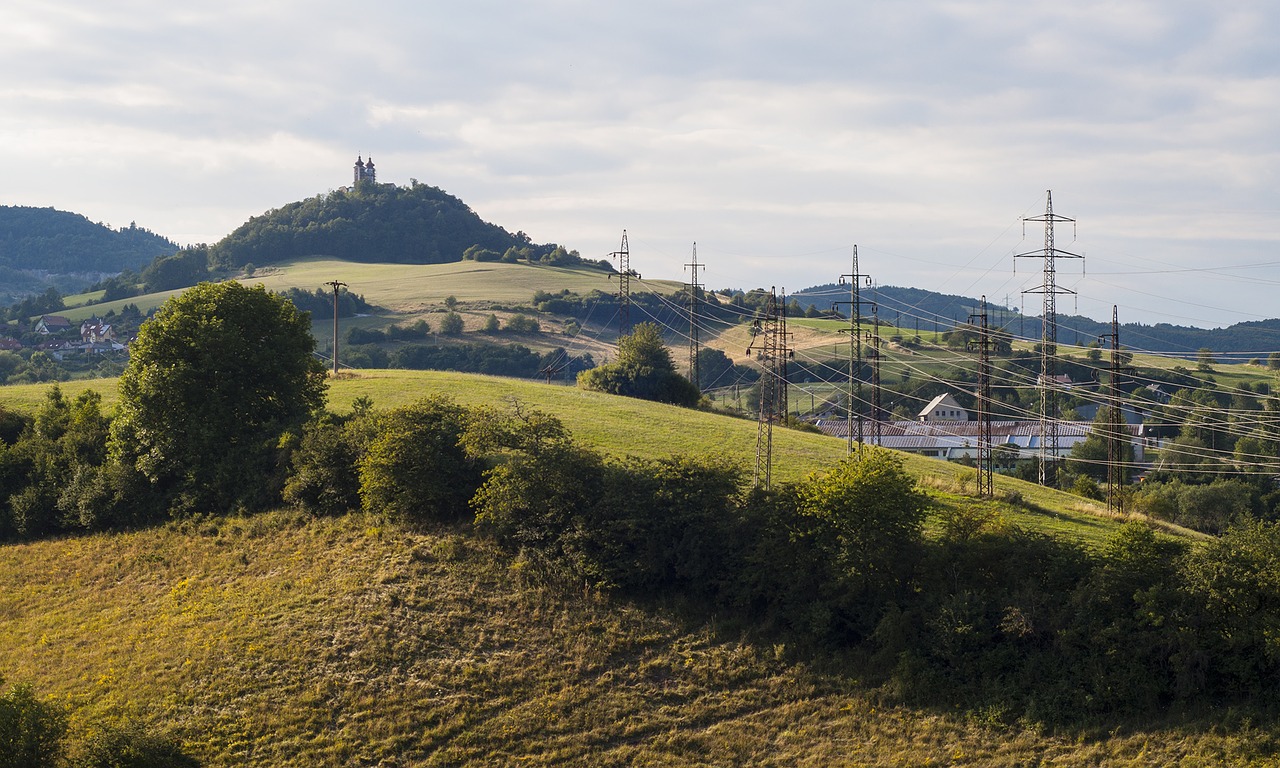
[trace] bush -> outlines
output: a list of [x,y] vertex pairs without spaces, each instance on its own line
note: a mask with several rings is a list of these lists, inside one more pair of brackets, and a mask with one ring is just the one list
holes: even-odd
[[430,397],[390,412],[379,421],[376,436],[359,462],[360,496],[363,508],[399,520],[414,522],[459,520],[466,515],[468,501],[481,484],[481,466],[464,449],[461,443],[467,420],[467,412],[448,398]]
[[459,335],[463,333],[464,325],[462,317],[455,312],[450,311],[445,314],[440,323],[440,333],[453,336]]
[[180,743],[175,739],[149,732],[143,725],[131,721],[123,723],[97,727],[84,739],[71,763],[77,768],[196,768],[200,763],[184,752]]
[[506,331],[514,333],[539,333],[541,330],[539,322],[534,318],[521,314],[517,314],[508,319],[505,328]]
[[301,440],[291,459],[291,471],[283,491],[283,497],[286,502],[314,515],[337,515],[361,507],[360,479],[357,467],[367,447],[367,434],[376,418],[373,414],[357,413],[347,421],[327,414],[305,426]]
[[800,488],[801,511],[828,526],[839,563],[847,576],[864,588],[876,591],[894,589],[910,571],[914,552],[922,540],[922,528],[929,503],[928,497],[905,470],[901,457],[888,449],[864,446],[861,450],[841,461],[831,471],[811,476]]
[[11,686],[0,698],[0,765],[18,768],[39,768],[56,765],[64,752],[64,739],[67,732],[67,712],[55,703],[38,699],[30,685],[20,684]]
[[652,323],[640,323],[632,333],[619,339],[617,362],[581,372],[577,381],[580,388],[691,407],[696,406],[702,397],[698,388],[686,378],[676,373],[669,350],[663,344],[659,327]]

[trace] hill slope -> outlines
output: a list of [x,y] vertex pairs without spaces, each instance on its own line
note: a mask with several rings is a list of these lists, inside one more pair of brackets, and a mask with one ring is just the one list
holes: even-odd
[[114,274],[127,269],[139,270],[158,256],[175,252],[179,245],[133,224],[117,231],[101,224],[92,223],[82,215],[48,208],[0,206],[0,305],[26,294],[42,291],[51,285],[65,291],[89,285],[104,274]]
[[[446,395],[465,405],[503,406],[514,400],[558,417],[581,443],[612,456],[658,458],[674,454],[715,455],[738,464],[749,473],[755,467],[757,422],[629,398],[518,379],[435,371],[365,370],[331,381],[328,400],[333,411],[347,412],[356,398],[369,397],[377,408],[390,409],[433,395]],[[997,489],[1024,499],[1021,505],[1002,505],[1001,512],[1011,523],[1093,547],[1101,544],[1120,523],[1107,515],[1105,506],[1076,496],[1004,476],[995,477]],[[797,481],[840,460],[848,450],[845,441],[819,434],[779,428],[773,432],[773,476],[777,482]],[[940,508],[969,502],[956,493],[969,470],[958,464],[912,455],[903,455],[908,470],[934,492]],[[0,388],[0,406],[32,413],[42,401],[51,385],[13,385]],[[111,410],[117,400],[116,379],[62,382],[61,391],[69,397],[91,387],[102,395],[104,408]]]
[[211,259],[225,267],[240,267],[248,263],[264,265],[311,255],[324,255],[357,262],[432,264],[461,261],[464,251],[476,245],[500,255],[512,248],[538,250],[523,233],[512,234],[499,226],[481,220],[464,202],[438,188],[419,183],[409,187],[363,182],[353,189],[342,189],[286,205],[249,220],[211,248]]
[[277,513],[247,519],[194,521],[157,530],[4,547],[0,572],[0,666],[9,680],[29,680],[88,719],[127,712],[152,727],[172,729],[207,766],[345,765],[422,766],[561,765],[1027,765],[1264,764],[1270,730],[1221,731],[1193,724],[1125,726],[1110,734],[1047,734],[984,725],[979,718],[887,705],[871,690],[793,660],[787,647],[746,641],[737,629],[681,620],[664,610],[631,605],[537,580],[536,571],[462,532],[417,533],[361,516],[313,520]]

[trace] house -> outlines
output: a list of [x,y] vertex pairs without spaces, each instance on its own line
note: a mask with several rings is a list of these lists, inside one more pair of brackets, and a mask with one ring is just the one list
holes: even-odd
[[70,330],[72,326],[70,322],[66,317],[55,315],[43,315],[37,323],[35,329],[37,332],[45,335],[53,335]]
[[91,343],[108,342],[114,339],[113,327],[97,317],[90,319],[83,321],[80,330],[81,339],[85,343]]
[[17,351],[22,349],[23,345],[18,340],[7,337],[0,337],[0,351]]
[[[977,421],[952,422],[894,421],[881,423],[879,440],[871,437],[872,429],[865,429],[866,442],[895,450],[948,460],[957,460],[965,457],[976,458],[982,434],[982,424]],[[992,448],[1025,460],[1038,457],[1040,448],[1040,425],[1038,421],[991,421]],[[1090,435],[1093,424],[1083,421],[1060,421],[1057,445],[1047,452],[1054,457],[1064,459],[1070,456],[1071,449]],[[820,420],[814,425],[826,435],[848,439],[849,434],[848,420]],[[1144,443],[1140,440],[1141,426],[1126,424],[1126,431],[1134,448],[1136,461],[1144,461]]]
[[[1062,389],[1069,390],[1073,388],[1075,384],[1067,374],[1052,375],[1050,379],[1055,386]],[[1038,374],[1035,386],[1039,387],[1043,386],[1045,381],[1043,374]]]
[[967,422],[970,414],[947,392],[932,399],[918,414],[918,421],[922,423],[941,422]]

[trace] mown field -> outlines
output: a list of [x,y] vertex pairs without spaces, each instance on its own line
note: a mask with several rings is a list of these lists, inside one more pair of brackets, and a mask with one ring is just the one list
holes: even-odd
[[[252,275],[234,278],[248,285],[262,284],[270,290],[281,291],[294,287],[309,291],[325,289],[325,284],[335,280],[347,283],[347,290],[362,295],[370,303],[404,315],[443,306],[445,298],[452,295],[461,302],[483,302],[487,304],[528,304],[535,291],[559,292],[564,289],[583,295],[595,290],[611,293],[618,291],[617,278],[602,270],[538,265],[464,261],[445,264],[424,265],[377,263],[358,263],[329,258],[317,257],[256,269]],[[69,309],[61,314],[78,321],[93,314],[102,315],[127,303],[136,303],[144,313],[180,290]],[[637,293],[657,290],[668,293],[681,289],[679,281],[660,281],[633,281],[632,290]],[[67,297],[68,306],[73,306],[94,298],[92,294]]]

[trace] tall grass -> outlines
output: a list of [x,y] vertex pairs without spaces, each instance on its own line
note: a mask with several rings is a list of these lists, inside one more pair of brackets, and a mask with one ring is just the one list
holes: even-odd
[[195,519],[148,531],[4,546],[0,560],[0,668],[9,679],[30,681],[87,720],[128,714],[151,727],[172,729],[207,766],[776,765],[1266,765],[1279,732],[1226,714],[1161,724],[1110,723],[1097,732],[1043,733],[1035,728],[1002,725],[984,713],[918,710],[890,704],[843,673],[806,662],[786,646],[721,627],[715,617],[695,621],[659,606],[630,605],[583,589],[528,561],[509,558],[463,530],[411,531],[362,515],[320,520],[276,512],[251,518]]

